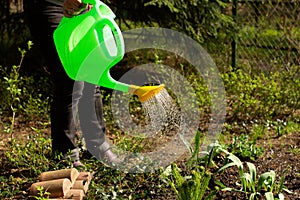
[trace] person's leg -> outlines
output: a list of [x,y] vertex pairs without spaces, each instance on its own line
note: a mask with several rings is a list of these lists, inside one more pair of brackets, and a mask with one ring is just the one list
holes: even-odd
[[29,18],[30,29],[34,38],[34,42],[38,44],[43,52],[50,72],[53,79],[54,89],[53,101],[51,107],[51,125],[52,147],[53,150],[64,154],[71,150],[73,159],[75,161],[79,159],[79,154],[76,143],[74,140],[76,135],[76,117],[77,105],[78,105],[80,124],[83,135],[88,145],[89,152],[97,158],[108,157],[109,161],[117,162],[116,157],[109,149],[109,145],[106,140],[105,133],[105,126],[102,111],[102,101],[100,93],[95,93],[95,85],[81,82],[75,82],[69,78],[63,68],[56,50],[53,39],[53,32],[58,25],[62,17],[62,6],[52,4],[39,0],[26,0],[29,5],[25,8]]
[[[74,114],[74,108],[81,94],[80,87],[78,91],[74,91],[74,95],[72,95],[73,90],[74,81],[69,78],[63,69],[56,50],[53,39],[53,32],[58,25],[62,17],[62,6],[57,5],[35,0],[27,0],[24,4],[24,9],[28,19],[30,29],[33,39],[34,44],[37,45],[45,57],[47,67],[50,72],[54,87],[53,100],[51,106],[51,126],[52,146],[53,152],[66,153],[71,150],[76,150],[72,152],[73,154],[74,160],[79,159],[79,153],[76,151],[77,147],[74,140],[76,132]],[[72,96],[75,102],[72,107]]]
[[103,117],[103,108],[101,96],[100,91],[96,91],[97,87],[95,85],[91,84],[85,82],[84,85],[83,94],[79,102],[78,107],[78,111],[80,123],[81,131],[82,129],[82,134],[84,138],[88,149],[90,153],[98,159],[102,159],[105,151],[109,150],[110,146],[106,139],[105,130],[105,125]]

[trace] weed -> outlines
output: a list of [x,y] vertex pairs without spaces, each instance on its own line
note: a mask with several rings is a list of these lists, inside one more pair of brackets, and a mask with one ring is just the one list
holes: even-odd
[[294,154],[296,155],[300,155],[300,147],[292,145],[289,145],[289,151]]
[[271,121],[267,120],[266,125],[270,131],[273,131],[277,137],[281,137],[281,136],[296,132],[300,130],[300,124],[292,120],[285,121],[283,120],[278,119],[275,121]]
[[256,139],[264,138],[264,137],[267,132],[267,126],[263,123],[257,123],[253,125],[252,130],[253,138]]
[[[16,197],[24,196],[25,193],[26,195],[26,191],[23,190],[24,185],[26,185],[26,183],[32,181],[29,179],[24,177],[20,178],[21,177],[14,177],[13,175],[9,175],[6,174],[2,175],[4,176],[0,175],[0,199],[16,199]],[[11,174],[13,172],[12,170]],[[23,199],[25,198],[20,198]]]
[[22,168],[28,170],[30,174],[35,175],[39,175],[40,173],[49,169],[50,163],[48,159],[51,151],[51,141],[49,138],[45,138],[40,134],[31,133],[26,139],[25,143],[22,138],[18,140],[15,138],[11,139],[10,149],[4,153],[6,159],[11,168]]
[[144,148],[144,146],[142,145],[144,138],[142,137],[136,137],[132,136],[127,133],[122,133],[118,131],[115,132],[114,144],[120,149],[127,151],[134,152],[134,153],[141,152]]
[[300,132],[300,123],[295,122],[293,121],[289,121],[286,123],[285,130],[287,134],[288,134],[296,132]]
[[[8,99],[10,109],[12,113],[11,124],[9,130],[9,132],[12,139],[12,135],[14,127],[16,114],[18,110],[19,108],[20,110],[20,102],[21,90],[19,86],[21,81],[22,77],[20,77],[19,72],[20,69],[24,58],[25,56],[26,51],[20,48],[18,49],[21,54],[21,58],[19,64],[20,65],[13,65],[10,72],[9,72],[8,76],[5,76],[4,79],[7,86],[7,88],[6,88],[9,94],[9,101]],[[28,42],[28,50],[30,50],[32,43],[30,42]]]
[[37,97],[33,97],[33,95],[29,94],[29,98],[28,98],[27,102],[24,102],[24,107],[23,109],[26,119],[27,117],[26,121],[31,121],[35,119],[39,119],[40,122],[43,123],[43,121],[49,121],[50,115],[49,116],[50,104],[50,100],[48,96],[46,99],[43,99],[42,95],[40,93]]
[[165,184],[159,177],[160,170],[158,173],[142,173],[138,174],[124,173],[120,171],[105,167],[95,160],[91,160],[86,166],[95,172],[93,180],[89,188],[89,191],[87,195],[87,199],[147,199],[151,199],[151,197],[156,195],[156,194],[166,190]]
[[37,191],[38,189],[38,194],[37,196],[33,196],[34,199],[39,200],[48,200],[50,195],[50,193],[46,191],[45,190],[42,186],[36,186]]

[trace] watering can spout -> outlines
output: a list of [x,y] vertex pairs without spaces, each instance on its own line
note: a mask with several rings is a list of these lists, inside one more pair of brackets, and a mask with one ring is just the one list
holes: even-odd
[[129,88],[128,92],[130,93],[138,96],[139,101],[144,102],[149,100],[162,91],[163,88],[164,90],[165,85],[163,84],[156,86],[142,86],[130,85]]
[[110,74],[109,70],[107,70],[101,77],[100,81],[99,81],[98,85],[101,86],[111,89],[120,91],[125,92],[129,92],[130,85],[122,82],[120,82],[114,79],[113,78]]

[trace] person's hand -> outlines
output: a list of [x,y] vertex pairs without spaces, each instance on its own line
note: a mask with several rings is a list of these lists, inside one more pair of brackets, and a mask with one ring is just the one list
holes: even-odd
[[64,16],[68,17],[72,17],[74,15],[78,14],[84,6],[81,0],[64,0],[63,8],[63,12]]

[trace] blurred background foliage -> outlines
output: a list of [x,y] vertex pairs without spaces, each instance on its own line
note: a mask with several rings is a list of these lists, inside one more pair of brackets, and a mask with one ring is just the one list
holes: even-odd
[[[257,116],[287,116],[290,111],[298,113],[299,99],[300,31],[300,2],[296,0],[246,0],[185,0],[105,0],[104,2],[115,12],[117,21],[123,31],[138,27],[145,27],[152,26],[168,28],[182,32],[200,43],[211,55],[223,76],[229,103],[233,107],[229,109],[228,115],[232,114],[235,121],[245,117],[251,120]],[[22,0],[2,0],[0,8],[0,77],[7,77],[11,70],[12,66],[18,64],[20,56],[19,48],[26,48],[28,40],[32,40],[23,11]],[[19,71],[21,75],[30,76],[24,83],[33,85],[31,91],[37,95],[48,97],[51,93],[46,69],[39,51],[34,46],[26,55]],[[121,69],[132,62],[138,62],[137,56],[128,56],[115,69]],[[0,99],[6,99],[7,87],[4,83],[0,85],[1,95]],[[152,54],[137,55],[146,60],[154,58]],[[183,66],[175,65],[176,61],[166,63],[178,68]],[[160,60],[166,60],[167,56],[161,55]],[[193,70],[184,72],[188,74],[193,75]],[[264,98],[271,93],[272,97]],[[277,115],[279,111],[284,112]],[[185,70],[190,69],[186,66]]]

